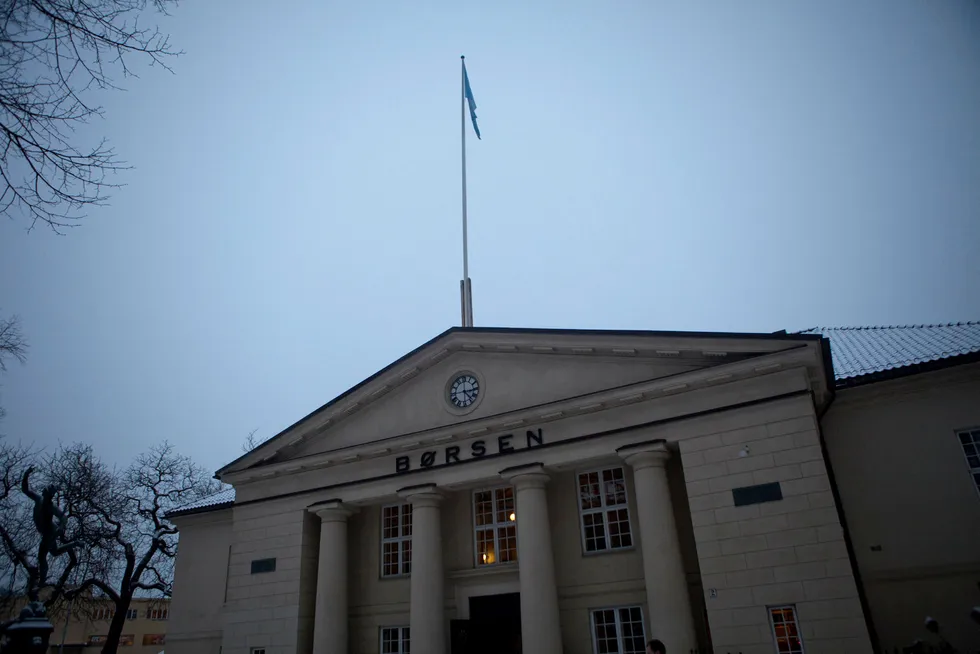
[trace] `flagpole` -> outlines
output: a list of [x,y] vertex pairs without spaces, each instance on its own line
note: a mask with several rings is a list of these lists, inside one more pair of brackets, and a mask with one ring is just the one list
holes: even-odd
[[462,189],[462,228],[463,250],[463,278],[461,282],[461,310],[463,327],[473,327],[472,302],[472,291],[468,273],[468,247],[467,214],[466,163],[466,131],[465,120],[466,108],[465,85],[466,81],[465,62],[465,56],[461,56],[461,165],[462,173],[461,177]]
[[468,247],[467,214],[466,169],[465,107],[466,103],[465,92],[465,56],[461,56],[461,142],[462,222],[463,256],[463,277],[461,281],[461,303],[462,327],[472,326],[470,322],[470,314],[469,310],[470,304],[468,284]]

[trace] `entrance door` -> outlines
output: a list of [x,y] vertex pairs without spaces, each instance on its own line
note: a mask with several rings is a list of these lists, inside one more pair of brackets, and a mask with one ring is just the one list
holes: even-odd
[[470,597],[470,619],[466,621],[459,620],[453,621],[451,646],[452,654],[521,654],[520,593],[505,594]]

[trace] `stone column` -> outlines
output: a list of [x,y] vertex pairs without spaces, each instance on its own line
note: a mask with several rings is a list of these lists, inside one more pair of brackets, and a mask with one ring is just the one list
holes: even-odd
[[633,470],[640,538],[650,624],[647,629],[648,637],[661,639],[670,651],[687,652],[697,646],[692,611],[665,466],[670,454],[665,441],[660,440],[620,448],[619,453]]
[[401,490],[398,494],[412,504],[412,555],[410,589],[410,622],[412,651],[427,654],[446,654],[445,595],[440,506],[443,497],[434,484]]
[[522,651],[537,654],[563,654],[552,544],[545,486],[549,478],[540,464],[505,471],[501,474],[515,486],[516,505],[521,617]]
[[321,520],[321,526],[317,577],[313,647],[313,654],[329,654],[348,652],[348,540],[347,520],[354,510],[338,501],[330,501],[310,508]]

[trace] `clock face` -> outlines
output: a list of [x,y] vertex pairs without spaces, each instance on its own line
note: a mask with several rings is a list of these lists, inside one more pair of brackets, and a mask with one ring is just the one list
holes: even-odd
[[480,389],[478,380],[473,376],[469,374],[464,374],[459,376],[454,380],[449,388],[449,400],[452,405],[458,408],[466,408],[474,404],[479,394]]

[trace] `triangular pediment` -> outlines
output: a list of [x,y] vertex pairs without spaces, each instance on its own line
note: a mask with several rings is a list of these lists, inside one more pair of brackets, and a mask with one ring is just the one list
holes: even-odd
[[[391,365],[303,419],[269,441],[219,471],[218,475],[333,452],[340,452],[377,443],[379,448],[392,439],[439,430],[466,429],[497,417],[498,421],[567,401],[658,380],[681,378],[691,373],[803,346],[815,338],[790,335],[719,334],[458,328],[446,332]],[[462,374],[472,375],[480,384],[477,400],[470,407],[458,408],[449,401],[449,390],[453,380]]]

